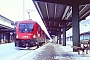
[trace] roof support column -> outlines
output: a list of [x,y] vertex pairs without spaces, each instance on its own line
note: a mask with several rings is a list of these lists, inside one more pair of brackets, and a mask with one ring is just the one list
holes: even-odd
[[7,38],[9,44],[10,42],[10,33],[7,33]]
[[[72,39],[73,41],[73,46],[80,46],[79,42],[80,44],[80,37],[79,33],[80,35],[79,26],[79,5],[77,4],[75,5],[73,5],[72,8],[72,26],[73,30],[72,28],[73,32],[72,30],[73,35],[72,33],[73,37]],[[75,52],[78,50],[74,49],[72,50]]]
[[0,44],[1,42],[1,32],[0,34]]
[[63,46],[66,46],[66,23],[64,23],[63,26]]
[[59,44],[61,44],[61,27],[58,33]]
[[1,41],[2,39],[1,43],[4,43],[4,34],[2,32],[1,37]]

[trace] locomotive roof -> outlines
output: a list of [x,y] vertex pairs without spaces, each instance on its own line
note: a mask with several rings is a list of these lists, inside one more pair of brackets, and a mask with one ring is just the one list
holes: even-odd
[[31,19],[29,20],[25,20],[18,22],[17,26],[21,23],[37,23],[41,28],[41,26],[38,22],[34,21]]
[[18,23],[37,23],[37,22],[30,19],[31,20],[24,20]]

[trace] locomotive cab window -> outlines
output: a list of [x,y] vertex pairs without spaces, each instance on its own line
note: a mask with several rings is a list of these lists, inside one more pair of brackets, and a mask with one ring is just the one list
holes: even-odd
[[32,32],[34,28],[33,29],[34,25],[35,24],[29,23],[23,23],[19,25],[19,32]]

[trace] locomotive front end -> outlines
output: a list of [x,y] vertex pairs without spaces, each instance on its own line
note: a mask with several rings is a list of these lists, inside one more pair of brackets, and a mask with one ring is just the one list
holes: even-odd
[[38,45],[38,43],[35,31],[35,24],[33,23],[26,22],[28,23],[23,22],[25,23],[20,23],[18,26],[16,33],[17,33],[16,36],[15,46],[22,47],[29,47]]

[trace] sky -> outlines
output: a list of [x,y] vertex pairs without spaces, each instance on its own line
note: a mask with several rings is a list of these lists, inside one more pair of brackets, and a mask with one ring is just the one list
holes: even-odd
[[[39,15],[37,14],[37,10],[36,10],[34,5],[32,1],[33,0],[4,0],[0,0],[0,14],[3,15],[8,18],[14,21],[19,21],[17,20],[22,21],[23,19],[23,1],[24,1],[24,19],[28,19],[29,18],[28,15],[27,11],[28,9],[33,10],[31,13],[31,17],[32,19],[34,15]],[[40,17],[36,16],[35,17],[39,19],[39,18]]]
[[[30,12],[30,19],[31,19],[39,23],[43,29],[44,31],[45,29],[46,34],[50,37],[42,21],[40,16],[37,11],[32,1],[33,0],[0,0],[0,15],[2,15],[9,19],[13,21],[17,21],[28,20],[29,18],[29,16],[27,10],[31,11]],[[23,6],[23,4],[24,4],[24,5]]]

